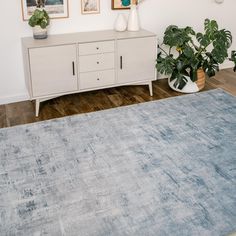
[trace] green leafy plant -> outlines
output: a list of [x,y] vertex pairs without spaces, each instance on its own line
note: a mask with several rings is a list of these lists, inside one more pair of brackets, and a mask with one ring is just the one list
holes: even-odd
[[49,25],[50,21],[48,14],[44,9],[40,8],[36,8],[36,10],[35,10],[30,18],[28,23],[31,27],[35,27],[37,25],[41,27],[43,29],[44,29]]
[[230,31],[223,29],[219,29],[217,22],[213,20],[206,19],[204,23],[204,33],[197,33],[190,27],[180,28],[174,25],[171,25],[165,30],[163,44],[169,48],[168,51],[158,45],[160,52],[158,53],[156,67],[159,72],[166,75],[171,75],[170,81],[176,80],[173,86],[181,90],[186,85],[187,81],[186,75],[194,82],[197,80],[197,73],[198,69],[203,69],[204,71],[209,77],[214,76],[219,69],[219,65],[223,63],[227,58],[235,63],[234,72],[236,69],[236,51],[232,51],[231,58],[228,58],[228,50],[232,43],[232,36]]

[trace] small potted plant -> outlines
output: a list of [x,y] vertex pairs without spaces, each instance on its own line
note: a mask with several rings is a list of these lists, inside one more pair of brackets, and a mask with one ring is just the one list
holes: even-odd
[[45,4],[45,0],[37,0],[36,3],[36,8],[29,20],[29,22],[28,22],[31,27],[33,27],[33,35],[35,39],[43,39],[47,38],[47,26],[49,25],[50,21],[49,16],[45,9],[44,10]]
[[160,51],[158,54],[157,59],[156,67],[159,72],[166,75],[170,75],[169,80],[169,84],[172,89],[183,92],[196,92],[202,89],[205,84],[205,75],[210,77],[215,75],[215,74],[219,69],[219,65],[223,63],[227,59],[233,61],[235,66],[234,71],[236,70],[236,51],[231,51],[231,57],[228,56],[228,50],[232,43],[232,36],[230,31],[223,29],[219,29],[217,22],[213,20],[206,19],[204,25],[204,33],[197,33],[190,27],[180,28],[174,25],[171,25],[165,30],[163,43],[166,48],[158,46]]

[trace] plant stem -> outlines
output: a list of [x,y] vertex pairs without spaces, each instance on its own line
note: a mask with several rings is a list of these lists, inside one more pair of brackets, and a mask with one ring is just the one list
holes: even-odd
[[[163,49],[159,46],[158,47],[159,49],[166,54],[167,57],[168,55],[168,53]],[[169,54],[170,54],[170,53],[169,52]]]

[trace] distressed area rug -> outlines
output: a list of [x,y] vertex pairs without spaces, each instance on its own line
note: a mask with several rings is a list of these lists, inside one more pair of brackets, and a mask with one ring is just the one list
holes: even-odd
[[0,236],[7,235],[37,236],[41,235],[96,236],[159,236],[172,235],[187,236],[202,235],[223,236],[236,231],[236,98],[220,90],[206,92],[102,111],[0,130]]

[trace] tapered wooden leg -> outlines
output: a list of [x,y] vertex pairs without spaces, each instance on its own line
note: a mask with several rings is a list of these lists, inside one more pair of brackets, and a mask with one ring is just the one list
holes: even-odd
[[35,104],[35,111],[36,113],[35,114],[37,118],[39,115],[40,103],[40,99],[36,99]]
[[149,88],[150,96],[153,96],[153,91],[152,82],[153,81],[149,82]]

